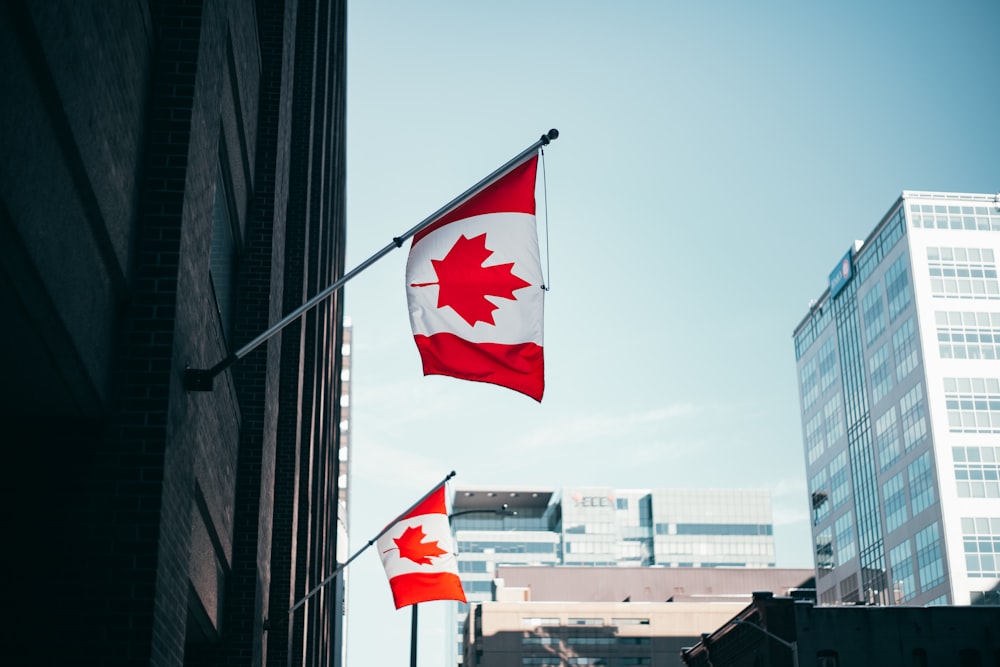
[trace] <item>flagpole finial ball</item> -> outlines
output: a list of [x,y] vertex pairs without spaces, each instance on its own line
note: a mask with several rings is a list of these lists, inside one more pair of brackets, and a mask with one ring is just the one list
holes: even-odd
[[559,131],[554,128],[549,130],[546,136],[550,141],[553,140],[557,139],[559,136]]

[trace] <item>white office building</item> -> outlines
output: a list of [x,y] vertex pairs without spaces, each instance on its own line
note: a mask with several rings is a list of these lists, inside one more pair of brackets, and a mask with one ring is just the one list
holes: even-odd
[[1000,604],[1000,277],[1000,195],[906,192],[897,200],[866,240],[855,242],[832,269],[827,287],[794,332],[808,485],[812,503],[817,576],[816,587],[820,604],[865,602],[879,605]]

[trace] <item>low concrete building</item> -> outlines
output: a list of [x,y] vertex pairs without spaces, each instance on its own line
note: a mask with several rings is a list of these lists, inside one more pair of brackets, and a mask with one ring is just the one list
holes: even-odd
[[599,665],[608,667],[649,665],[681,667],[680,650],[694,643],[701,634],[723,623],[745,606],[741,603],[727,602],[674,603],[626,602],[485,602],[471,605],[469,618],[465,624],[463,664],[481,667],[508,667],[512,665],[529,665],[537,667],[565,667],[569,665]]

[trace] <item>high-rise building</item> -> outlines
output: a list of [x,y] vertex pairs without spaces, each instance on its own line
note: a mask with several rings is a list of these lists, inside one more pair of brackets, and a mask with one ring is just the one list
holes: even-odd
[[128,0],[0,3],[0,67],[4,96],[0,109],[0,362],[0,414],[3,418],[6,595],[18,603],[5,622],[5,664],[292,666],[341,664],[341,583],[324,587],[293,613],[290,608],[332,572],[342,548],[340,475],[342,295],[333,295],[258,347],[238,355],[259,334],[345,273],[346,0]]
[[[701,489],[620,490],[607,487],[572,487],[559,490],[496,488],[456,489],[452,506],[452,525],[456,537],[459,572],[470,603],[491,600],[498,565],[728,567],[760,568],[775,566],[771,497],[767,490]],[[449,639],[449,649],[456,662],[461,662],[463,625],[468,609],[459,603],[455,608],[454,633]]]
[[1000,446],[997,441],[1000,426],[1000,195],[905,191],[864,241],[855,242],[834,266],[825,289],[794,332],[808,486],[812,505],[819,603],[926,604],[1000,604]]

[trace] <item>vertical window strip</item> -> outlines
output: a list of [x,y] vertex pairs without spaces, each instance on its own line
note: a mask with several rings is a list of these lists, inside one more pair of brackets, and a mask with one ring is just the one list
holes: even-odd
[[906,309],[910,305],[911,299],[907,267],[907,256],[902,254],[887,271],[885,276],[886,286],[886,294],[888,302],[889,318],[890,323],[894,322]]
[[825,442],[828,449],[834,446],[839,439],[845,434],[845,428],[841,406],[841,397],[839,391],[824,405]]
[[857,554],[855,538],[853,510],[848,512],[836,520],[834,527],[836,551],[837,558],[836,561],[837,566],[841,566],[852,559]]
[[918,366],[918,347],[914,320],[911,315],[892,336],[893,354],[895,360],[896,382],[900,382]]
[[899,431],[896,406],[892,406],[889,411],[880,417],[875,423],[875,440],[881,472],[885,471],[898,460],[901,454]]
[[926,452],[906,467],[907,471],[911,500],[912,512],[915,516],[935,503],[935,494],[933,472],[930,457],[930,452]]
[[830,466],[831,500],[832,508],[835,509],[843,505],[850,496],[850,481],[848,473],[847,451],[843,451],[831,462]]
[[881,346],[872,356],[869,360],[869,373],[871,380],[873,402],[876,403],[882,399],[892,388],[893,384],[893,375],[890,363],[888,343]]
[[936,522],[918,532],[915,537],[919,582],[922,590],[926,591],[944,581],[944,571],[942,557],[942,551],[938,524]]
[[821,348],[819,354],[819,367],[822,389],[825,392],[837,379],[837,370],[836,339],[832,335]]
[[910,601],[917,593],[914,571],[911,544],[908,540],[890,550],[890,562],[893,588],[896,604]]
[[900,472],[888,480],[883,486],[883,492],[887,531],[892,532],[906,523],[908,518],[906,495],[906,487],[903,473]]
[[867,346],[871,346],[885,330],[885,314],[881,282],[876,282],[873,287],[862,299],[862,309],[864,320],[865,339]]
[[903,431],[904,450],[908,452],[923,440],[927,433],[926,407],[924,403],[922,387],[922,383],[917,383],[900,401],[900,407],[901,423]]
[[820,393],[819,387],[818,366],[818,360],[814,357],[805,364],[800,373],[800,382],[803,406],[803,412],[809,411],[819,397]]

